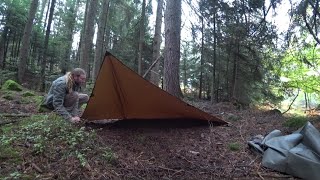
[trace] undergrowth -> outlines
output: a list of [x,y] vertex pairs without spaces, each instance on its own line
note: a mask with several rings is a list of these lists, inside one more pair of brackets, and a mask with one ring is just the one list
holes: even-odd
[[290,117],[285,121],[283,125],[290,128],[299,128],[306,124],[306,123],[309,119],[309,117],[301,116],[293,116],[295,117]]
[[[20,120],[19,123],[0,126],[0,179],[24,179],[45,178],[45,172],[56,171],[56,173],[49,177],[63,179],[68,175],[66,164],[72,162],[70,166],[76,168],[80,168],[88,169],[92,163],[90,159],[95,159],[95,163],[108,165],[116,164],[117,160],[115,153],[111,149],[100,143],[94,130],[85,129],[85,127],[76,126],[67,122],[53,113],[43,115],[36,115]],[[56,170],[49,169],[50,167],[60,167]]]

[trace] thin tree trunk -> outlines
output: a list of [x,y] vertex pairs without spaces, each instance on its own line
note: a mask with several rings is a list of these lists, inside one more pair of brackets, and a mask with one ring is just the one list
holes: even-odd
[[78,0],[72,4],[68,11],[71,15],[72,16],[67,18],[71,18],[70,20],[66,21],[66,25],[65,29],[66,33],[66,48],[64,51],[64,55],[61,62],[61,73],[65,75],[69,68],[69,62],[71,53],[73,38],[73,33],[75,26],[76,17],[76,13],[78,10],[78,6],[80,2],[80,0]]
[[7,37],[8,31],[9,29],[7,25],[4,28],[4,29],[1,35],[0,44],[0,69],[6,68],[5,67],[5,52],[4,54],[5,49],[5,45],[7,41]]
[[49,18],[48,20],[48,24],[46,30],[44,45],[44,49],[43,53],[41,67],[40,82],[40,91],[43,92],[45,91],[45,73],[47,61],[48,50],[49,38],[51,26],[52,21],[54,12],[55,4],[56,0],[52,0],[50,8]]
[[19,39],[18,42],[19,43],[16,43],[15,49],[14,54],[15,52],[15,56],[13,57],[18,57],[19,55],[19,49],[21,42],[21,38],[22,40],[21,34],[18,39]]
[[94,35],[94,31],[95,19],[96,12],[98,0],[91,0],[89,4],[87,5],[89,6],[85,24],[86,24],[84,32],[83,40],[83,44],[81,44],[81,53],[82,53],[80,57],[80,67],[86,71],[87,71],[87,75],[90,76],[90,72],[89,65],[90,61],[89,61],[92,51],[93,44],[92,40]]
[[143,49],[144,42],[145,30],[145,12],[146,0],[143,0],[142,6],[142,10],[140,22],[140,27],[139,42],[138,59],[138,74],[141,75],[142,75],[143,61],[142,63]]
[[214,45],[213,62],[212,79],[213,79],[212,82],[211,99],[211,104],[215,103],[216,101],[216,59],[217,61],[216,54],[216,48],[217,50],[216,43],[216,38],[217,40],[216,36],[217,32],[216,34],[216,12],[217,14],[215,4],[214,2],[214,11],[213,18],[214,34]]
[[199,82],[200,80],[199,85],[200,83],[199,88],[199,93],[198,98],[201,99],[202,99],[202,95],[203,83],[203,73],[204,57],[203,59],[204,53],[204,21],[202,16],[201,18],[201,24],[202,22],[201,32],[202,36],[201,41],[201,52],[200,67],[200,73]]
[[[219,92],[221,91],[220,84],[220,73],[221,72],[217,71],[216,86],[216,103],[220,102],[221,97],[220,99]],[[220,63],[221,52],[218,48],[219,52],[218,53],[218,59],[217,57],[215,61],[216,63],[216,68],[215,68],[216,70],[220,69]],[[220,46],[220,38],[218,37],[216,37],[216,45],[215,49],[216,48]],[[218,33],[215,33],[215,36],[217,36],[217,34],[222,30],[220,30],[220,26],[221,25],[217,24],[217,31]]]
[[28,18],[27,22],[25,26],[24,33],[22,40],[22,44],[20,50],[19,56],[18,73],[18,79],[20,83],[23,81],[23,77],[24,77],[27,65],[27,61],[29,50],[30,42],[30,37],[32,29],[32,24],[35,17],[36,12],[38,4],[38,0],[32,0],[31,3]]
[[11,43],[12,41],[11,45],[11,49],[10,56],[11,54],[11,59],[16,59],[14,57],[15,53],[14,55],[14,49],[16,41],[16,32],[12,32],[15,33],[12,35],[12,39]]
[[181,0],[176,0],[172,1],[167,1],[165,17],[165,45],[164,68],[164,90],[177,97],[182,96],[182,93],[180,87],[179,74],[180,52],[181,18]]
[[[158,0],[157,11],[155,28],[155,32],[153,40],[153,52],[152,56],[153,62],[160,57],[160,53],[161,37],[162,15],[163,7],[163,0]],[[151,71],[150,81],[154,84],[158,86],[159,86],[160,80],[159,71],[160,67],[160,63],[156,63],[154,68]]]
[[226,100],[229,100],[231,95],[230,90],[229,81],[230,83],[229,78],[229,68],[230,70],[229,65],[230,67],[231,50],[233,48],[229,47],[227,58],[226,68],[226,72],[225,76],[226,80],[226,84],[225,88],[227,92],[227,97],[223,98]]
[[103,1],[102,6],[102,11],[101,9],[99,20],[97,37],[96,42],[96,47],[94,60],[93,73],[92,78],[94,82],[99,72],[103,56],[103,49],[104,51],[103,43],[104,45],[106,41],[105,36],[105,32],[107,20],[109,4],[109,0],[101,0]]
[[186,94],[187,90],[187,62],[186,64],[187,58],[187,52],[188,51],[184,50],[183,55],[183,93]]
[[[4,64],[5,62],[4,66],[6,66],[6,60],[9,47],[10,37],[11,37],[11,33],[9,30],[9,34],[8,32],[5,48],[4,53]],[[15,66],[17,63],[18,62],[14,62]],[[12,60],[10,61],[16,61],[14,60],[10,59]]]
[[308,93],[304,92],[305,104],[305,112],[307,112],[308,108],[308,101],[307,94]]
[[[39,22],[38,23],[40,24],[37,24],[41,26],[42,24],[43,15],[46,4],[48,0],[42,0],[41,5],[40,13],[39,16],[39,20],[38,18]],[[46,15],[47,17],[47,14]]]
[[236,53],[234,57],[233,68],[233,76],[232,91],[232,99],[236,99],[239,98],[235,96],[237,96],[236,90],[237,92],[237,85],[238,69],[238,55],[236,55],[236,54],[240,54],[240,46],[238,41],[237,43],[237,53]]
[[290,110],[293,104],[298,96],[300,92],[300,89],[298,89],[297,95],[296,95],[291,103],[286,111],[285,111],[281,114],[284,114]]

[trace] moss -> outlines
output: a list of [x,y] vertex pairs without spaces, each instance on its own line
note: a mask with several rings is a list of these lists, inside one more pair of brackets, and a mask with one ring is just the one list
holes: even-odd
[[23,97],[27,97],[34,96],[36,95],[32,92],[30,91],[26,91],[21,94]]
[[14,96],[12,94],[8,93],[7,93],[3,95],[2,98],[8,100],[14,100]]
[[16,82],[12,80],[8,80],[3,84],[2,88],[3,90],[18,91],[22,91],[22,86],[20,85]]
[[238,143],[231,143],[228,145],[230,150],[232,151],[236,151],[240,150],[240,144]]

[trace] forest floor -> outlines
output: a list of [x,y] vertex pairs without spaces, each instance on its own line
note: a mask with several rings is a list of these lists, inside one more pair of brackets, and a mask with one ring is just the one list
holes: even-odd
[[[288,127],[288,118],[275,111],[254,109],[237,110],[231,103],[222,103],[211,105],[206,102],[192,102],[193,105],[205,111],[218,116],[227,121],[229,125],[217,126],[187,127],[183,128],[171,127],[140,127],[88,126],[83,123],[76,125],[71,125],[52,113],[37,113],[37,105],[41,96],[36,95],[25,96],[20,92],[0,92],[0,179],[219,179],[296,179],[289,175],[279,173],[263,167],[261,163],[262,157],[249,149],[247,143],[250,138],[259,134],[265,135],[275,129],[279,129],[285,134],[293,132],[298,126]],[[316,127],[320,127],[318,115],[309,118]]]

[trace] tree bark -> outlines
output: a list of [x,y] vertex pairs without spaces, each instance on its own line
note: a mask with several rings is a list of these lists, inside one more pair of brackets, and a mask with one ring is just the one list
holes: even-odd
[[8,31],[9,29],[7,25],[4,28],[4,29],[1,35],[0,44],[0,69],[4,69],[5,67],[5,45],[7,41],[7,37]]
[[42,0],[41,5],[39,16],[38,23],[41,27],[42,23],[43,15],[46,4],[48,0]]
[[139,42],[138,59],[138,74],[141,75],[142,75],[143,61],[142,63],[143,47],[144,43],[145,29],[145,12],[146,0],[143,0],[142,6],[142,10],[140,22],[140,29]]
[[106,41],[105,36],[105,32],[107,20],[109,4],[109,0],[103,0],[102,7],[102,11],[101,9],[99,20],[97,37],[96,42],[96,47],[94,60],[93,73],[92,78],[94,82],[99,72],[103,56],[104,47],[103,45],[105,42]]
[[216,7],[215,8],[216,4],[217,3],[214,3],[214,10],[213,17],[214,39],[214,44],[213,51],[214,49],[213,57],[214,55],[213,59],[213,63],[212,78],[213,79],[212,82],[211,99],[211,104],[215,103],[216,101],[217,103],[216,92],[216,62],[217,58],[216,57],[216,48],[217,50],[216,41],[217,37],[215,36],[217,35],[216,30],[216,14],[217,16]]
[[[160,47],[162,39],[161,36],[162,17],[164,15],[162,14],[163,8],[163,0],[158,0],[157,11],[155,28],[155,32],[153,40],[153,52],[152,56],[153,62],[160,57]],[[160,80],[159,70],[160,68],[160,63],[156,63],[154,67],[151,71],[150,81],[154,84],[158,86],[159,86]]]
[[203,82],[203,73],[204,57],[203,59],[204,53],[204,21],[202,16],[201,18],[201,25],[202,23],[201,32],[202,36],[201,41],[201,52],[200,67],[199,87],[199,91],[198,98],[201,99],[202,99]]
[[66,17],[65,23],[66,41],[66,48],[65,48],[63,57],[61,63],[60,68],[61,66],[61,73],[64,74],[68,71],[69,67],[69,62],[71,53],[73,38],[73,32],[75,27],[76,19],[76,15],[80,1],[80,0],[75,1],[77,2],[72,2],[72,3],[69,9],[66,7],[65,9],[67,12],[68,10],[70,15]]
[[167,1],[165,17],[165,45],[164,68],[164,90],[177,97],[182,96],[180,87],[179,74],[180,52],[180,46],[181,24],[181,0],[174,0],[170,1]]
[[90,61],[89,61],[91,53],[92,53],[93,42],[92,41],[94,34],[95,17],[96,13],[98,0],[91,0],[89,4],[87,5],[89,6],[85,24],[86,24],[85,27],[83,39],[83,44],[81,44],[81,50],[80,67],[86,71],[88,76],[90,76],[90,72],[89,65]]
[[49,37],[50,33],[51,25],[53,19],[55,4],[56,0],[52,0],[51,2],[49,15],[48,24],[46,30],[43,53],[41,65],[40,82],[40,91],[43,92],[45,91],[45,73],[47,62],[48,51]]
[[31,3],[28,16],[27,22],[25,26],[24,33],[22,40],[22,43],[19,54],[18,75],[18,79],[20,83],[23,81],[23,77],[24,77],[27,66],[27,60],[29,51],[30,43],[30,37],[33,25],[33,20],[34,20],[38,4],[38,0],[32,0]]

